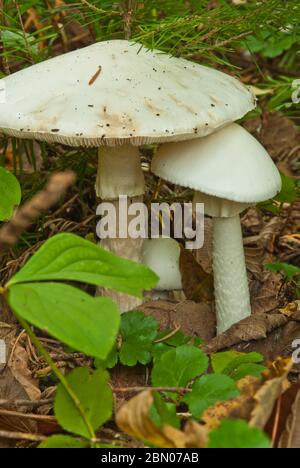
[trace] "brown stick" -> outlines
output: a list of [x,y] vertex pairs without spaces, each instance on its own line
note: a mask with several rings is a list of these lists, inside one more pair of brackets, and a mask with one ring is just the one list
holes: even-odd
[[15,245],[23,231],[32,225],[42,214],[47,212],[52,206],[56,204],[66,191],[76,180],[75,174],[71,171],[65,171],[67,172],[57,173],[51,176],[45,188],[40,192],[36,194],[33,198],[18,209],[12,219],[0,229],[0,250],[1,254],[8,249]]
[[35,442],[41,442],[46,441],[47,437],[41,435],[28,433],[18,432],[13,432],[2,430],[0,430],[0,438],[15,440],[23,440]]
[[47,399],[35,401],[27,400],[16,400],[0,399],[0,407],[21,407],[38,408],[45,405],[52,404],[54,400],[54,399],[50,398],[52,399]]

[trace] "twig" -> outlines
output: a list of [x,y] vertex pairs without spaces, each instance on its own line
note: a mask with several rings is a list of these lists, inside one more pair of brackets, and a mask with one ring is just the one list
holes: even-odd
[[145,390],[148,390],[160,392],[181,393],[186,393],[191,392],[191,389],[178,387],[157,387],[141,386],[137,386],[135,387],[115,387],[113,388],[113,392],[118,393],[128,393],[132,392],[136,393],[141,392]]
[[34,409],[34,408],[38,408],[42,406],[52,404],[54,401],[54,399],[47,399],[35,401],[27,400],[14,400],[0,399],[0,407],[28,407]]
[[25,413],[14,411],[2,409],[0,409],[0,416],[16,417],[22,419],[28,419],[37,421],[50,422],[57,422],[56,418],[53,416],[35,414]]
[[21,234],[25,230],[38,219],[41,215],[49,210],[52,206],[56,204],[69,187],[75,182],[75,174],[69,171],[68,171],[52,175],[45,189],[35,195],[31,200],[26,203],[18,210],[10,221],[0,229],[0,251],[2,256],[4,251],[10,248],[16,244]]
[[15,440],[23,440],[35,442],[41,442],[46,441],[47,437],[37,434],[27,433],[17,432],[13,432],[2,430],[0,430],[0,438]]
[[86,6],[90,9],[96,13],[105,14],[112,16],[120,16],[122,15],[118,12],[114,11],[108,11],[101,9],[94,5],[89,2],[90,1],[84,0],[79,0],[82,4]]

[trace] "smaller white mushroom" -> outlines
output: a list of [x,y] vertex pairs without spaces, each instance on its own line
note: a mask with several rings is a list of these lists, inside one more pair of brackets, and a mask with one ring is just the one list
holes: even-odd
[[247,277],[240,220],[239,214],[250,206],[269,199],[277,194],[281,188],[281,180],[279,172],[269,155],[259,142],[242,127],[236,124],[232,124],[213,134],[204,138],[182,143],[162,145],[155,157],[152,164],[152,169],[155,174],[169,181],[196,190],[195,201],[205,203],[205,213],[213,218],[213,260],[216,308],[218,325],[218,333],[224,332],[234,324],[247,317],[251,314],[250,298]]
[[179,264],[180,258],[180,247],[178,242],[170,238],[158,238],[156,239],[149,239],[144,242],[143,251],[143,263],[158,275],[160,279],[155,291],[153,291],[151,295],[152,299],[167,299],[170,297],[169,292],[182,290],[182,282]]

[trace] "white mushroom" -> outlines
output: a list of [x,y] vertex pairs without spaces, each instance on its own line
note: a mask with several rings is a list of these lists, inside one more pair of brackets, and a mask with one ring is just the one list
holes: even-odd
[[[127,195],[132,198],[142,196],[144,192],[144,181],[140,161],[138,146],[152,143],[187,140],[206,135],[240,118],[255,107],[255,99],[250,90],[234,78],[215,70],[181,59],[175,58],[157,51],[151,51],[138,44],[120,40],[115,40],[100,43],[56,57],[13,74],[0,80],[0,89],[5,89],[5,98],[0,101],[0,131],[8,135],[73,146],[99,147],[99,170],[96,187],[98,195],[104,200],[117,200],[120,195]],[[109,240],[104,246],[119,255],[141,261],[142,243],[131,239]],[[122,312],[133,308],[136,302],[118,295]]]
[[156,273],[160,279],[158,284],[150,296],[154,299],[165,299],[169,298],[169,292],[182,290],[182,282],[179,264],[180,260],[180,253],[181,251],[178,242],[171,238],[148,239],[144,242],[143,253],[143,263]]
[[213,260],[218,333],[224,332],[234,324],[250,315],[251,311],[249,291],[246,270],[241,227],[239,214],[250,206],[275,196],[281,190],[281,180],[279,172],[269,155],[259,142],[243,128],[233,124],[205,138],[182,143],[162,145],[155,157],[152,164],[152,169],[155,174],[173,183],[191,188],[196,191],[195,202],[201,202],[205,204],[205,212],[213,218]]

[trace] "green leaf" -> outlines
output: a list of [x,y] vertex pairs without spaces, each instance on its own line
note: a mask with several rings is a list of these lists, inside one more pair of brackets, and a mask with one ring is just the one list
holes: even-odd
[[[113,400],[113,396],[111,388],[108,383],[109,379],[109,375],[106,371],[100,370],[92,371],[87,368],[77,368],[67,376],[68,383],[79,400],[84,409],[86,416],[90,422],[92,427],[95,431],[102,425],[110,419],[112,415]],[[60,425],[67,431],[84,437],[88,439],[91,438],[89,432],[81,416],[79,411],[66,391],[62,384],[58,385],[54,408],[56,417]]]
[[70,436],[64,435],[55,435],[50,437],[46,440],[40,444],[38,448],[45,449],[56,449],[60,448],[67,449],[78,449],[87,448],[88,446],[88,442],[80,441]]
[[266,369],[266,367],[262,365],[251,363],[247,364],[243,364],[241,365],[234,371],[230,375],[233,380],[238,381],[248,376],[253,376],[259,378],[260,378],[262,374]]
[[0,221],[8,220],[12,215],[15,207],[19,205],[21,200],[21,190],[20,185],[16,177],[4,168],[0,166]]
[[195,382],[192,388],[192,392],[185,395],[184,400],[188,405],[191,412],[194,418],[200,419],[204,411],[211,406],[219,402],[229,400],[237,397],[240,393],[236,386],[235,382],[230,378],[224,375],[218,374],[213,374],[204,376]]
[[177,417],[176,405],[172,403],[165,402],[162,397],[159,393],[155,392],[154,395],[154,402],[150,410],[150,414],[151,418],[154,423],[158,428],[162,428],[165,424],[169,425],[178,429],[180,428],[180,420],[178,416]]
[[117,307],[109,298],[100,297],[94,298],[82,291],[71,286],[55,283],[29,283],[27,284],[15,284],[10,288],[8,297],[10,305],[17,315],[34,325],[45,330],[51,335],[75,349],[88,355],[102,359],[106,359],[114,344],[118,332],[120,317]]
[[[262,366],[251,366],[241,368],[241,366],[260,363],[265,359],[261,354],[253,352],[254,353],[241,353],[234,351],[229,351],[227,352],[212,354],[211,359],[212,367],[215,373],[220,374],[224,374],[232,378],[236,381],[241,374],[242,378],[248,375],[260,376],[261,372],[266,368]],[[243,375],[244,372],[250,372],[247,374]]]
[[108,252],[91,242],[72,234],[59,234],[47,240],[39,250],[13,278],[8,282],[7,287],[11,287],[13,284],[24,283],[39,281],[76,281],[109,288],[139,297],[142,296],[142,291],[146,289],[151,289],[156,285],[158,278],[153,272],[143,265],[120,258]]
[[167,337],[171,332],[171,330],[166,330],[164,331],[159,333],[157,337],[157,340],[163,340],[162,342],[167,345],[175,347],[183,345],[188,343],[191,341],[191,337],[187,336],[180,330],[179,330],[173,335],[168,338],[164,339],[164,337]]
[[205,372],[208,367],[208,357],[198,348],[192,346],[184,345],[164,353],[155,361],[152,373],[152,383],[154,386],[179,387],[185,387],[191,380]]
[[249,448],[264,449],[271,448],[271,444],[267,436],[261,431],[255,428],[250,427],[244,420],[223,420],[219,428],[211,431],[210,436],[209,448]]
[[120,330],[123,339],[120,351],[120,360],[122,364],[129,366],[135,366],[138,362],[145,365],[151,361],[152,357],[151,352],[152,344],[156,337],[157,337],[158,323],[153,317],[147,316],[142,312],[138,311],[125,313],[122,317]]
[[277,195],[276,200],[282,203],[292,203],[297,200],[298,196],[298,192],[296,184],[296,181],[290,177],[282,173],[281,174],[282,184],[282,188],[279,194]]
[[101,368],[102,369],[110,369],[116,366],[117,363],[119,358],[118,353],[116,346],[113,347],[113,348],[106,359],[105,360],[97,358],[96,360],[95,358],[94,364],[97,369]]
[[277,262],[273,263],[270,263],[265,266],[271,271],[276,272],[283,272],[285,276],[289,281],[293,279],[296,276],[300,275],[300,268],[296,266],[290,264],[284,263]]

